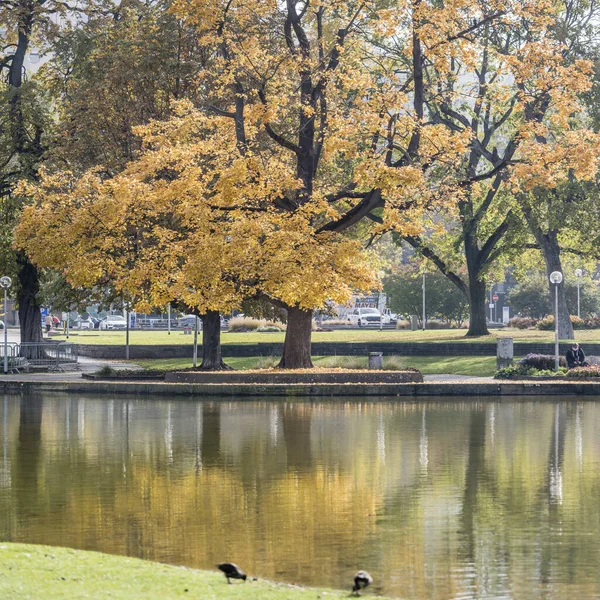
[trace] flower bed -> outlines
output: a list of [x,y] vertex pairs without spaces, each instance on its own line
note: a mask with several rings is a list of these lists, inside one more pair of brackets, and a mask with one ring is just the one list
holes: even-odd
[[554,371],[554,362],[551,369],[541,369],[526,365],[520,362],[516,365],[498,370],[494,376],[495,379],[510,379],[517,380],[522,379],[537,378],[544,379],[560,377],[562,378],[569,374],[565,366],[560,367],[558,371]]
[[[555,366],[555,355],[547,355],[534,353],[530,353],[520,360],[518,364],[530,368],[538,370],[554,370]],[[564,357],[559,357],[559,367],[566,367],[566,361]]]
[[600,365],[592,365],[585,367],[580,367],[569,370],[566,375],[570,378],[580,378],[584,379],[591,378],[600,378]]

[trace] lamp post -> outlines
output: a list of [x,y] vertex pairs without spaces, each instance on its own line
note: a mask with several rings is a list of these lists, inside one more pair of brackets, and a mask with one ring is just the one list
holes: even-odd
[[555,285],[555,371],[559,371],[559,329],[558,306],[558,285],[563,281],[563,274],[559,271],[555,271],[551,273],[549,278],[551,283]]
[[422,330],[425,331],[426,327],[426,272],[423,272],[422,293]]
[[577,269],[575,270],[575,274],[577,278],[577,315],[579,319],[580,317],[580,283],[583,272],[582,269]]
[[11,278],[7,276],[0,277],[0,285],[4,290],[4,363],[3,367],[4,374],[8,374],[8,352],[7,329],[7,291],[11,286],[12,282]]
[[130,314],[129,305],[126,305],[125,311],[126,319],[126,336],[125,353],[125,357],[128,361],[130,357],[130,347],[129,343],[130,339]]

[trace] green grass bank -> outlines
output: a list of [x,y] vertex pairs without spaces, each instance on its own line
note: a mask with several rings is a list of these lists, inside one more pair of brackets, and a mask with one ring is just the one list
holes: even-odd
[[[461,356],[453,357],[447,356],[417,357],[385,356],[384,361],[384,370],[400,370],[410,367],[419,369],[424,375],[439,374],[477,376],[493,376],[496,370],[496,357]],[[313,357],[313,362],[316,367],[331,368],[366,369],[368,361],[367,357],[353,356],[336,356],[320,357]],[[242,370],[268,368],[276,367],[280,357],[232,357],[224,359],[231,368]],[[172,370],[185,369],[192,367],[192,359],[140,359],[133,362],[147,369]]]
[[[552,331],[525,330],[505,328],[503,329],[492,329],[489,336],[470,338],[465,337],[466,330],[428,330],[424,331],[355,329],[351,330],[339,330],[328,332],[313,332],[312,342],[463,342],[467,343],[486,342],[494,342],[497,337],[513,337],[516,342],[553,342],[554,336]],[[193,335],[186,335],[181,331],[173,331],[170,336],[166,331],[132,330],[130,334],[130,343],[155,345],[168,344],[183,344],[192,345]],[[70,342],[84,344],[125,344],[125,331],[81,331],[75,330],[69,338]],[[251,332],[239,333],[223,331],[221,336],[223,344],[283,343],[284,333]],[[600,342],[600,330],[577,330],[574,335],[579,342]],[[52,336],[53,340],[65,341],[65,334]]]
[[56,547],[22,544],[0,543],[0,597],[4,600],[64,600],[109,598],[115,600],[195,599],[212,600],[239,599],[266,600],[306,600],[322,598],[347,598],[350,592],[301,587],[262,580],[253,581],[239,582],[228,585],[223,575],[217,571],[203,571],[151,562],[138,559]]

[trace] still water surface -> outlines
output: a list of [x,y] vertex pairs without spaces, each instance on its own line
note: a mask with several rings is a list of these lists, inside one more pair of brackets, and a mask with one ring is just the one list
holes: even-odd
[[311,585],[347,587],[356,569],[365,567],[375,578],[374,592],[409,599],[600,599],[600,405],[590,401],[498,402],[300,402],[278,401],[211,402],[58,396],[0,397],[2,421],[2,459],[0,463],[0,540],[63,545],[204,568],[225,560],[235,561],[252,575]]

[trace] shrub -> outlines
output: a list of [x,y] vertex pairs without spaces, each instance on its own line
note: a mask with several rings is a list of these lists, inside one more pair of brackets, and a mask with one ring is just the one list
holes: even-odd
[[117,373],[117,371],[110,366],[109,365],[105,365],[96,371],[95,374],[99,376],[111,376]]
[[365,370],[367,367],[367,361],[366,357],[356,356],[331,356],[319,360],[318,366],[324,368],[337,368],[350,369]]
[[258,331],[266,327],[275,327],[277,331],[283,331],[284,327],[283,324],[265,320],[263,319],[256,319],[248,317],[235,317],[229,321],[229,332],[243,332]]
[[567,369],[564,367],[560,367],[558,372],[553,369],[538,369],[519,363],[516,365],[498,370],[493,378],[498,379],[518,379],[527,376],[552,377],[559,376],[563,376],[567,373]]
[[567,372],[567,376],[571,378],[596,378],[600,377],[600,365],[592,365],[585,367],[580,367],[572,369]]
[[554,324],[554,315],[549,315],[542,319],[535,325],[538,330],[550,331],[554,330],[555,325]]
[[[550,331],[554,330],[554,315],[548,315],[543,319],[538,322],[536,326],[538,330]],[[586,327],[586,321],[580,318],[575,315],[570,315],[571,322],[574,329],[582,329]]]
[[494,376],[495,379],[518,379],[524,376],[528,376],[534,370],[522,364],[518,364],[513,366],[508,367],[498,370]]
[[272,325],[264,325],[266,326],[261,326],[255,331],[262,332],[279,332],[283,331],[283,328],[278,326]]
[[[322,321],[322,325],[320,326],[324,328],[329,327],[333,327],[350,326],[351,324],[348,320],[340,319],[326,319]],[[316,325],[318,326],[318,321]]]
[[[519,361],[520,365],[538,370],[553,370],[555,365],[555,357],[552,355],[544,355],[531,353]],[[566,362],[564,357],[559,357],[559,366],[566,367]]]
[[436,330],[439,329],[454,329],[457,327],[452,326],[450,323],[436,320],[426,321],[426,329]]
[[257,360],[255,368],[258,369],[270,369],[274,368],[279,364],[280,358],[272,356],[265,357],[261,357]]
[[575,315],[571,315],[570,318],[574,329],[584,329],[585,327],[585,321]]
[[538,322],[538,320],[532,318],[526,317],[525,318],[521,317],[514,317],[508,321],[508,326],[519,329],[526,329],[530,328],[535,327]]
[[600,316],[595,316],[593,317],[589,317],[584,319],[583,322],[583,328],[586,329],[596,329],[600,328]]
[[396,329],[407,330],[411,328],[411,324],[409,320],[398,320],[396,325]]
[[554,368],[550,369],[540,370],[535,370],[531,375],[547,377],[564,376],[569,370],[565,367],[560,366],[558,371],[555,371]]

